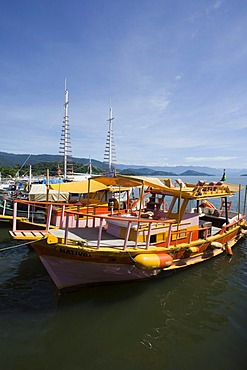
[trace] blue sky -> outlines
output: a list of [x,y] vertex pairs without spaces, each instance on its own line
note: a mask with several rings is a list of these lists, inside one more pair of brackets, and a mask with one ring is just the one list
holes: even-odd
[[103,160],[108,126],[107,122],[110,101],[113,109],[113,126],[118,163],[168,166],[183,165],[197,165],[219,168],[247,168],[246,138],[247,140],[247,2],[243,0],[44,0],[0,0],[0,38],[1,46],[0,69],[0,151],[25,154],[58,154],[64,111],[64,81],[66,77],[69,94],[69,118],[73,156]]

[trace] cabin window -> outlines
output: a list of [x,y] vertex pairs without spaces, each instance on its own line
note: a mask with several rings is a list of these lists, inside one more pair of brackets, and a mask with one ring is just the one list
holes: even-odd
[[177,233],[179,234],[173,234],[172,237],[172,241],[176,241],[177,240],[186,238],[186,231],[182,231],[182,232]]
[[179,201],[180,203],[180,207],[181,209],[182,202],[183,201],[178,199],[180,198],[175,198],[172,200],[171,207],[170,211],[175,214],[178,214],[179,212]]

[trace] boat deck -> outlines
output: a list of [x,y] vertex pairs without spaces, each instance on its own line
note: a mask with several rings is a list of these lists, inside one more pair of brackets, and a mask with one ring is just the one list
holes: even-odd
[[[72,228],[73,232],[69,231],[68,236],[68,240],[79,241],[84,242],[86,239],[88,246],[97,247],[98,241],[98,234],[99,230],[92,228],[78,228],[76,229]],[[113,247],[118,248],[122,247],[123,248],[125,240],[114,236],[108,233],[103,229],[100,242],[100,247],[108,247],[112,248]],[[60,229],[56,229],[48,231],[55,236],[60,238],[64,238],[65,231]],[[135,247],[135,241],[128,240],[126,247],[132,248]],[[142,242],[138,242],[138,248],[146,248],[146,243]]]
[[215,235],[219,233],[221,230],[221,228],[213,226],[212,225],[211,231],[211,235]]

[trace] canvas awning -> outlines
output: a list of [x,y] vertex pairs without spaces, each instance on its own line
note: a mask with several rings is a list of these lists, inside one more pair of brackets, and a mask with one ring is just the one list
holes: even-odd
[[[69,193],[74,193],[83,194],[88,193],[89,180],[85,180],[81,181],[75,182],[70,182],[59,184],[50,184],[50,189],[68,192]],[[94,193],[98,191],[104,190],[108,189],[106,185],[97,181],[95,181],[92,179],[90,179],[90,192]]]
[[81,194],[83,193],[87,193],[89,188],[90,193],[94,193],[98,191],[105,190],[113,190],[114,186],[116,191],[118,187],[119,188],[128,188],[140,186],[149,186],[153,187],[157,189],[164,189],[168,188],[157,178],[153,178],[144,176],[126,176],[118,175],[114,177],[99,176],[82,181],[78,182],[71,182],[59,184],[50,184],[50,189],[56,190],[65,191],[69,193],[77,193]]
[[[44,184],[32,184],[31,189],[29,193],[29,200],[32,201],[47,201],[47,186]],[[67,192],[49,189],[48,200],[48,201],[57,202],[67,202],[69,197],[69,193]]]
[[154,178],[145,176],[128,176],[118,175],[114,177],[103,177],[105,176],[94,177],[94,180],[99,182],[108,186],[125,187],[132,187],[141,186],[143,185],[148,187],[152,187],[156,189],[167,189],[167,185],[166,187],[158,178]]

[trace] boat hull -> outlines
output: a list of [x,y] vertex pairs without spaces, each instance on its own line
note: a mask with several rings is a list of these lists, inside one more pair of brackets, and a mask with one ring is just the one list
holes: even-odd
[[[144,269],[138,268],[134,261],[127,252],[122,252],[121,256],[116,256],[114,252],[103,253],[99,251],[87,252],[82,249],[76,249],[63,245],[47,245],[44,240],[33,244],[33,248],[37,254],[56,286],[60,290],[75,289],[83,286],[132,281],[152,278],[158,275],[162,276],[164,272],[174,271],[188,267],[215,257],[225,252],[225,248],[215,248],[209,247],[205,250],[199,253],[190,253],[188,257],[176,259],[168,266],[164,268]],[[235,230],[233,232],[221,237],[216,244],[220,245],[219,240],[233,247],[243,235]]]
[[[52,255],[50,255],[41,247],[36,244],[33,248],[39,256],[41,261],[58,289],[61,290],[74,288],[90,285],[95,285],[119,282],[124,282],[145,279],[157,276],[163,269],[157,269],[150,271],[139,270],[134,264],[122,263],[108,263],[97,261],[99,262],[88,262],[87,257],[74,255],[70,259],[66,253],[65,256],[56,256],[53,251]],[[59,248],[56,252],[59,253]]]

